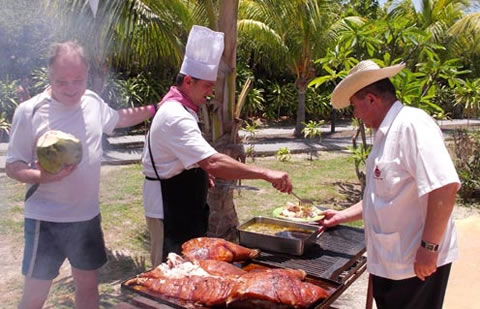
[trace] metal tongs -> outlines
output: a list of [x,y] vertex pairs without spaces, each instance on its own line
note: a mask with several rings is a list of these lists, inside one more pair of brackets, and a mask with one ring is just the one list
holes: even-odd
[[299,200],[299,205],[302,206],[309,206],[313,205],[313,201],[312,200],[300,198],[299,196],[292,191],[291,194]]

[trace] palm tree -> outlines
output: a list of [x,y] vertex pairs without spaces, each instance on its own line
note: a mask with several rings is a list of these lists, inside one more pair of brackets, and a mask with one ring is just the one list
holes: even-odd
[[[218,76],[215,99],[210,109],[202,108],[203,118],[207,126],[209,139],[218,150],[240,160],[246,159],[242,146],[237,144],[238,118],[241,102],[236,102],[235,94],[236,62],[236,51],[238,0],[221,1],[207,0],[203,1],[187,0],[120,0],[102,1],[95,18],[88,6],[88,0],[71,0],[67,2],[58,0],[46,0],[49,7],[60,7],[61,16],[65,17],[66,29],[80,29],[79,25],[87,24],[82,29],[82,43],[95,50],[100,68],[116,65],[128,70],[151,69],[163,60],[178,72],[189,30],[194,23],[208,26],[212,29],[225,32],[225,48]],[[223,191],[219,189],[209,192],[209,204],[212,210],[228,208],[234,212],[233,197],[233,190]],[[216,236],[230,238],[236,226],[232,226],[228,231],[218,231]]]
[[256,40],[254,46],[256,52],[257,60],[266,64],[272,64],[285,67],[295,77],[295,84],[298,91],[298,103],[295,132],[295,136],[300,136],[305,123],[305,94],[308,83],[314,78],[315,74],[314,60],[324,54],[327,46],[333,39],[327,35],[327,30],[336,18],[338,5],[336,1],[323,0],[245,0],[240,2],[240,8],[238,28],[239,34]]
[[65,39],[77,39],[95,58],[91,59],[92,68],[93,90],[101,93],[103,89],[104,78],[107,70],[113,67],[120,67],[134,72],[141,71],[147,67],[151,69],[165,63],[177,68],[183,56],[183,46],[192,23],[190,11],[185,2],[180,0],[166,0],[162,1],[148,0],[122,0],[100,1],[97,14],[93,16],[87,0],[44,0],[47,7],[59,21],[59,25],[63,30]]

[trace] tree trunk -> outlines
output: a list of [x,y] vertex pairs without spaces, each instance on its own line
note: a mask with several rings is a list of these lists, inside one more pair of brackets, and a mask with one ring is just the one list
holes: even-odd
[[296,121],[296,125],[294,135],[298,137],[302,137],[302,131],[304,127],[305,117],[305,100],[306,86],[300,85],[302,86],[297,87],[298,91],[298,104]]
[[331,117],[331,128],[330,132],[332,133],[335,133],[336,129],[336,117],[337,111],[332,106]]
[[[219,10],[218,31],[224,32],[225,36],[225,47],[216,84],[215,100],[213,109],[212,134],[215,149],[220,152],[228,155],[237,160],[245,162],[245,157],[243,145],[234,145],[237,141],[237,136],[231,136],[231,132],[235,121],[233,114],[235,103],[236,57],[238,0],[233,0],[229,1],[221,1]],[[209,226],[207,236],[224,238],[233,241],[237,241],[237,235],[236,228],[238,225],[238,219],[233,201],[233,190],[222,186],[217,186],[209,190],[208,201],[210,210]]]

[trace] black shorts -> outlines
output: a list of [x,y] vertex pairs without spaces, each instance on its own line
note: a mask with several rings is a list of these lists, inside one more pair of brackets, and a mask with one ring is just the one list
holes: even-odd
[[50,222],[25,218],[24,232],[25,244],[22,268],[22,274],[28,277],[44,280],[51,280],[58,276],[60,267],[67,257],[72,267],[82,270],[94,270],[99,268],[106,263],[107,259],[103,235],[101,228],[101,219],[99,215],[92,219],[87,221],[64,223]]

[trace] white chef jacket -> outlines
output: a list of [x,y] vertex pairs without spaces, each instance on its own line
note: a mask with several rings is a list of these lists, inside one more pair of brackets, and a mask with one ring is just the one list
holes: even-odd
[[[367,268],[370,273],[386,278],[397,280],[414,277],[414,263],[417,249],[420,245],[427,212],[428,193],[436,189],[451,183],[460,183],[456,170],[444,143],[442,134],[440,129],[430,116],[420,109],[404,106],[398,100],[390,109],[375,134],[373,147],[366,164],[366,174],[367,180],[363,200],[363,211],[368,259]],[[454,223],[451,216],[439,247],[438,267],[456,260],[458,253]]]
[[[168,179],[179,174],[184,170],[198,167],[196,163],[211,156],[217,152],[203,137],[198,125],[198,116],[194,111],[184,106],[179,102],[173,100],[162,103],[152,122],[150,131],[151,149],[155,164],[158,174],[161,179]],[[144,184],[143,197],[144,201],[145,215],[152,218],[163,218],[163,205],[160,181],[153,181],[145,179]],[[157,178],[152,165],[148,148],[149,142],[150,141],[146,140],[142,156],[143,172],[146,176],[153,178]],[[184,188],[187,195],[188,193],[188,188]]]

